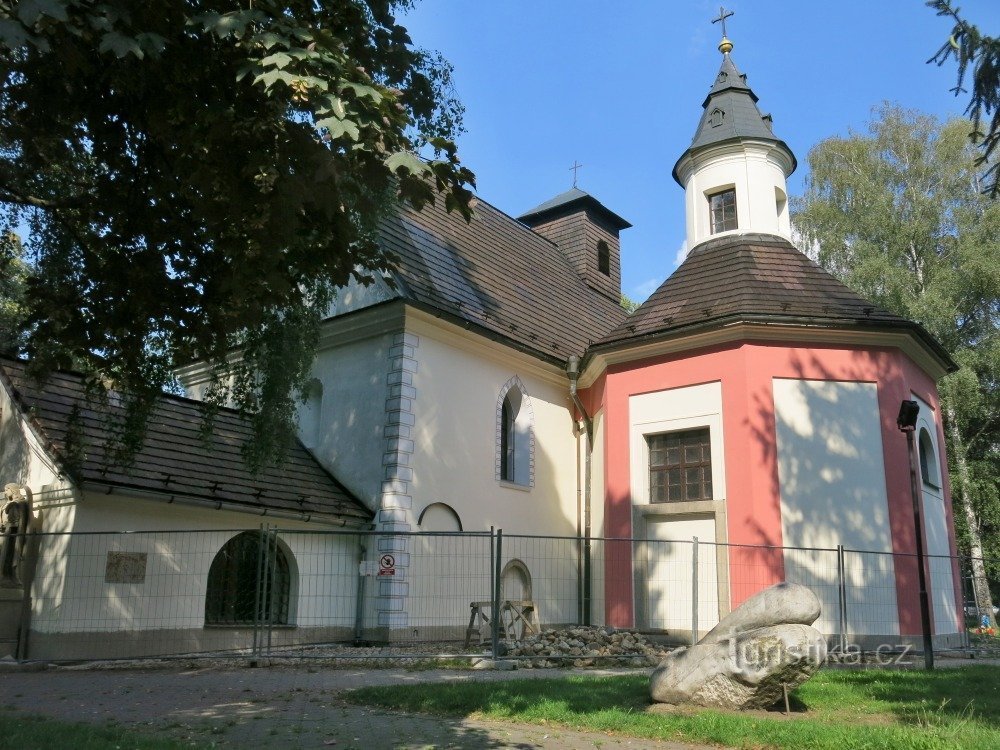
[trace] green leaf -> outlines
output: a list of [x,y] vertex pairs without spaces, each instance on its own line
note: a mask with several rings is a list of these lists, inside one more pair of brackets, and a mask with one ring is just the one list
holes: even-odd
[[360,130],[357,124],[350,120],[334,118],[324,118],[316,122],[317,127],[327,130],[331,138],[336,139],[343,137],[345,135],[353,141],[357,141],[360,137]]
[[346,91],[352,91],[357,98],[371,98],[375,103],[380,103],[383,97],[380,92],[375,88],[367,85],[350,82],[346,82],[341,84],[339,91],[343,93]]
[[9,49],[15,50],[25,45],[29,41],[29,36],[22,24],[10,19],[0,19],[0,45]]
[[118,58],[123,58],[129,54],[133,54],[140,59],[144,59],[144,53],[138,41],[134,38],[123,35],[113,31],[103,35],[99,48],[99,52],[104,53],[110,51],[114,53]]
[[31,27],[38,21],[41,16],[48,16],[65,23],[68,19],[64,0],[22,0],[17,5],[17,15],[25,25]]
[[396,173],[401,169],[410,174],[421,175],[428,175],[432,174],[432,168],[417,156],[410,152],[402,151],[391,154],[384,162],[386,166],[391,172]]
[[265,67],[275,67],[279,69],[283,69],[292,62],[292,58],[288,53],[282,52],[278,52],[262,59],[260,64]]

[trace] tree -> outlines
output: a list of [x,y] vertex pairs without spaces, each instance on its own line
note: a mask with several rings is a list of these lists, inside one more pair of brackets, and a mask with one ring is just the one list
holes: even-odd
[[[982,146],[981,164],[988,164],[1000,140],[1000,39],[983,35],[976,26],[965,21],[959,14],[959,8],[952,6],[950,0],[928,0],[927,5],[936,10],[938,15],[951,17],[954,25],[948,40],[929,61],[942,65],[953,57],[958,65],[956,88],[952,89],[956,96],[967,93],[963,86],[971,64],[972,91],[966,113],[974,123],[972,138]],[[994,161],[988,168],[984,176],[988,184],[986,188],[994,198],[1000,193],[1000,161]],[[984,133],[981,127],[985,118],[989,120],[988,129]]]
[[620,299],[620,305],[630,316],[641,304],[632,299],[623,292],[621,292]]
[[0,353],[16,351],[23,343],[23,332],[25,314],[24,305],[24,287],[28,273],[28,267],[23,258],[23,251],[19,237],[11,232],[0,233]]
[[805,195],[795,201],[794,223],[809,245],[817,248],[819,262],[861,294],[885,308],[924,325],[950,352],[961,368],[941,381],[941,393],[956,519],[963,549],[979,560],[973,568],[979,602],[990,601],[986,575],[1000,580],[1000,300],[1000,202],[989,200],[981,190],[981,160],[967,137],[973,124],[960,118],[942,124],[933,118],[884,104],[876,113],[868,133],[826,139],[811,150]]
[[39,372],[72,365],[121,391],[128,405],[123,456],[135,447],[149,409],[179,363],[206,360],[224,375],[212,401],[234,400],[258,425],[252,465],[280,454],[294,429],[294,404],[307,378],[319,324],[337,286],[389,270],[393,259],[377,242],[377,222],[400,199],[419,207],[437,198],[469,219],[472,175],[458,160],[453,138],[461,129],[462,108],[451,93],[450,67],[440,57],[416,48],[393,14],[413,0],[257,1],[241,5],[203,0],[104,0],[0,0],[0,233],[27,223],[26,248],[35,261],[28,276],[26,352]]

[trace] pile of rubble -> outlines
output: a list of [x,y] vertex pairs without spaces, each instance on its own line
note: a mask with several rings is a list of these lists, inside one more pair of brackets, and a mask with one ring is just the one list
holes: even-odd
[[573,627],[568,629],[546,631],[523,639],[508,649],[507,658],[518,658],[518,667],[525,668],[569,667],[656,666],[670,649],[651,643],[638,633],[633,631],[594,627]]

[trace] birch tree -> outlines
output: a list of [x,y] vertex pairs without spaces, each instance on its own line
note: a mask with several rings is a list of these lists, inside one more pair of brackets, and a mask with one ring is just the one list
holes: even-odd
[[819,262],[862,295],[885,308],[922,324],[946,347],[961,368],[940,383],[955,518],[963,551],[974,559],[972,570],[978,604],[992,614],[992,599],[987,581],[1000,581],[1000,285],[1000,203],[983,194],[982,176],[989,167],[969,139],[972,123],[960,118],[945,122],[886,104],[876,110],[867,132],[826,139],[811,150],[805,194],[794,202],[794,223],[807,242],[817,248]]

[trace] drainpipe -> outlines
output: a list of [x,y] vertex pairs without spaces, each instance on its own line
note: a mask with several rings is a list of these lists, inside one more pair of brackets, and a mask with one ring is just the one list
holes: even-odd
[[593,423],[577,393],[577,383],[579,375],[579,357],[575,355],[568,358],[566,371],[569,381],[569,390],[571,399],[584,420],[586,436],[584,473],[583,533],[583,625],[589,625],[591,621],[592,569],[591,559],[592,555],[591,540],[591,457],[593,446]]
[[[370,536],[367,534],[359,534],[358,541],[358,583],[356,589],[356,603],[354,637],[354,646],[362,646],[363,640],[364,601],[365,589],[365,582],[366,576],[362,568],[364,564],[367,550],[365,544],[365,540]],[[376,528],[373,522],[365,531],[370,532]]]

